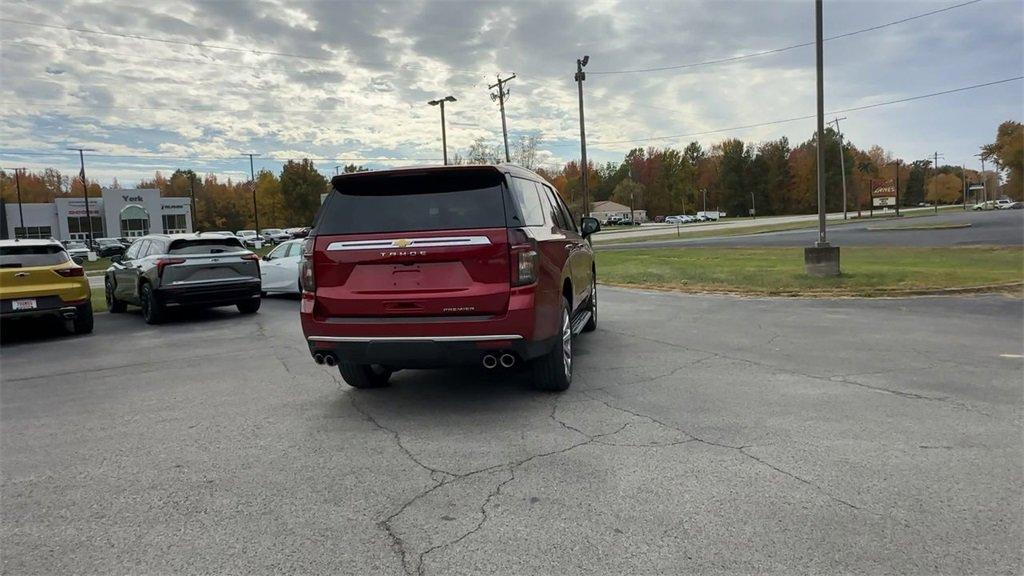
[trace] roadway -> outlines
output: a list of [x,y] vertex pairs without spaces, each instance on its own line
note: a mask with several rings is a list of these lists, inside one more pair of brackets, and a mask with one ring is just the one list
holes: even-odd
[[243,317],[232,309],[183,313],[167,326],[147,327],[137,312],[97,315],[94,335],[53,337],[42,326],[5,324],[9,334],[0,348],[0,501],[0,572],[7,574],[329,573],[334,574],[829,574],[1022,573],[1022,515],[1022,301],[1006,297],[808,300],[693,296],[603,288],[600,328],[577,341],[576,383],[561,396],[533,392],[522,373],[464,370],[399,372],[388,390],[356,391],[339,382],[337,371],[312,363],[300,333],[295,299],[268,298],[259,314]]
[[[828,239],[833,245],[844,246],[952,246],[977,245],[1024,246],[1024,210],[1000,210],[981,212],[945,212],[935,216],[924,216],[907,219],[892,219],[835,224],[830,224],[827,230]],[[595,248],[601,250],[646,248],[699,247],[800,247],[813,245],[818,238],[817,227],[805,229],[731,236],[653,240],[607,244],[595,243]],[[889,228],[929,226],[933,225],[970,226],[944,229],[900,230],[885,230]]]

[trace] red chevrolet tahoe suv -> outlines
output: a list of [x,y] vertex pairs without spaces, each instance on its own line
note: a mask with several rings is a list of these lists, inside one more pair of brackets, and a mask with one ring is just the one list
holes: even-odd
[[532,172],[512,164],[489,166],[426,167],[337,175],[303,246],[301,324],[311,353],[318,364],[337,365],[345,382],[357,388],[385,387],[394,370],[472,364],[495,370],[530,362],[536,388],[560,392],[570,386],[573,370],[573,336],[597,328],[596,270],[588,236],[600,229],[596,218],[583,218],[579,225],[552,186]]

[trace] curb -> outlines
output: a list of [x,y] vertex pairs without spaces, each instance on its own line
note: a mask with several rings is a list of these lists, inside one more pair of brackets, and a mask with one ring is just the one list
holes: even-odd
[[704,289],[687,289],[683,287],[617,283],[598,281],[599,285],[619,288],[648,290],[696,295],[719,295],[743,297],[776,298],[889,298],[935,296],[953,296],[971,294],[988,294],[1001,293],[1017,297],[1024,297],[1024,282],[1014,282],[1001,284],[931,289],[881,289],[868,293],[858,293],[849,291],[819,292],[779,291],[775,292],[761,291],[747,291]]

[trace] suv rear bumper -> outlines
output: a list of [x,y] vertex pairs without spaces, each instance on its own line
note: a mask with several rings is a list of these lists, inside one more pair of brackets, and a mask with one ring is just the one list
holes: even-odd
[[539,341],[528,341],[517,335],[490,335],[486,336],[389,337],[378,337],[374,338],[314,336],[307,338],[311,354],[332,354],[337,361],[358,364],[378,364],[400,368],[431,368],[458,365],[479,365],[485,354],[513,353],[524,361],[539,357],[549,352],[557,342],[557,337]]
[[160,303],[167,306],[210,306],[233,305],[241,301],[260,297],[261,283],[259,279],[252,280],[227,283],[200,284],[162,287],[156,290],[156,296]]

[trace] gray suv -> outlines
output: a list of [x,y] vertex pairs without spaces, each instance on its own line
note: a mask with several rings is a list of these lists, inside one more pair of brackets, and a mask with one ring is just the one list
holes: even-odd
[[186,306],[215,306],[236,305],[241,313],[255,313],[260,307],[261,282],[258,256],[246,249],[238,238],[208,233],[149,235],[135,241],[122,257],[115,256],[105,274],[105,294],[108,307],[111,313],[123,312],[128,304],[139,305],[146,323],[153,324],[161,322],[170,308]]

